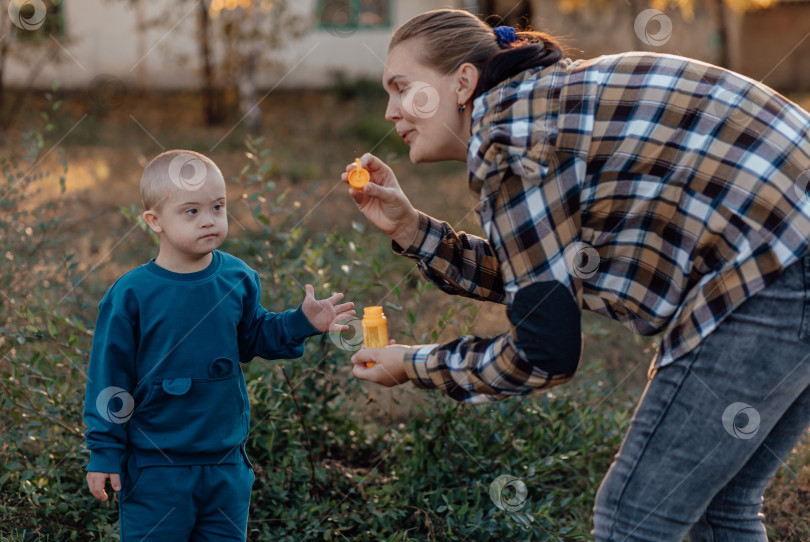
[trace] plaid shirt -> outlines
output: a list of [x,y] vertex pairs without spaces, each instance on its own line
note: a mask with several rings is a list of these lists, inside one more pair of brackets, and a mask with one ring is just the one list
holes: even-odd
[[[453,231],[448,225],[422,214],[417,238],[411,247],[393,249],[416,260],[424,276],[445,292],[509,304],[519,289],[538,281],[556,281],[569,290],[579,307],[616,319],[636,333],[648,335],[665,332],[654,367],[667,365],[695,348],[736,307],[774,281],[786,267],[810,251],[810,211],[810,114],[763,84],[715,66],[677,56],[646,53],[628,53],[581,61],[563,60],[549,67],[527,70],[490,90],[474,102],[467,163],[471,190],[480,193],[479,216],[488,240]],[[552,375],[521,360],[514,331],[494,338],[463,337],[450,343],[414,349],[405,361],[409,378],[423,388],[441,388],[456,399],[477,402],[524,394],[559,384],[570,376]]]

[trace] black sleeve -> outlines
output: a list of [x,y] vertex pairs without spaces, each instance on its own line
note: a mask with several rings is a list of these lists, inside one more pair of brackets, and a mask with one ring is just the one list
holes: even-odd
[[555,281],[532,283],[519,290],[507,311],[508,316],[514,327],[515,343],[527,362],[551,375],[573,375],[579,363],[582,347],[581,324],[581,311],[568,290],[562,283]]

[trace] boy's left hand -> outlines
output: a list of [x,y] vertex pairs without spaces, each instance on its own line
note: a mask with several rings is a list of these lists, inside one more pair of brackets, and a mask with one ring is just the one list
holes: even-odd
[[347,321],[355,314],[353,301],[336,305],[336,303],[344,297],[342,293],[337,293],[323,300],[317,300],[314,296],[314,288],[309,284],[305,284],[305,298],[302,304],[302,310],[307,318],[313,326],[321,332],[336,331],[345,331],[349,330],[349,326],[344,324],[338,324],[337,321]]

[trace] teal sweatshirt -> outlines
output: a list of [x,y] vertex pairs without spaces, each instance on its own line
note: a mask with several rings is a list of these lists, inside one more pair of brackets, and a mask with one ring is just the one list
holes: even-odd
[[216,250],[209,266],[199,272],[180,274],[159,267],[153,260],[123,275],[108,291],[101,301],[89,365],[84,412],[86,444],[91,453],[87,471],[120,473],[123,454],[134,453],[138,465],[192,465],[234,463],[246,441],[249,423],[249,402],[240,363],[247,363],[257,356],[268,359],[301,357],[305,338],[318,334],[300,308],[274,314],[262,308],[259,275],[240,259]]

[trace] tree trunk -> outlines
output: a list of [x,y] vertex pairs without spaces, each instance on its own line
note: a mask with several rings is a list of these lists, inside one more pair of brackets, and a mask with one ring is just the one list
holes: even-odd
[[719,64],[721,67],[730,68],[730,54],[728,41],[728,29],[726,17],[726,11],[725,0],[715,0],[715,5],[719,46]]
[[487,23],[491,24],[494,22],[488,18],[495,14],[496,10],[496,0],[479,0],[479,6],[481,13],[482,17]]
[[206,122],[208,126],[213,126],[219,124],[224,120],[221,100],[221,96],[216,87],[211,56],[210,41],[209,37],[210,27],[210,21],[207,3],[204,1],[199,3],[200,8],[199,29],[199,34],[201,61],[203,68],[203,106]]
[[511,13],[508,19],[508,24],[517,28],[526,28],[531,27],[533,19],[533,9],[531,0],[521,0],[518,8]]
[[248,131],[252,134],[258,134],[261,130],[261,111],[256,96],[256,60],[258,53],[247,55],[246,60],[240,71],[237,81],[237,87],[240,109],[242,111],[245,124]]
[[494,26],[505,25],[513,26],[517,28],[524,28],[531,25],[532,21],[532,4],[531,0],[480,0],[479,4],[481,11],[488,23]]
[[634,36],[635,50],[639,50],[641,51],[646,50],[645,45],[646,45],[637,34],[634,27],[636,19],[638,16],[646,7],[643,0],[627,0],[627,4],[629,5],[631,13],[631,25],[632,35]]
[[7,55],[11,38],[11,33],[10,22],[4,17],[2,17],[4,23],[0,23],[0,32],[2,32],[2,38],[0,38],[0,119],[2,119],[2,125],[5,129],[9,127],[6,117],[5,108],[5,91],[4,78]]
[[57,57],[59,52],[56,45],[51,44],[45,48],[44,52],[30,65],[30,69],[26,83],[23,89],[18,89],[14,95],[14,99],[3,119],[5,128],[10,128],[16,121],[18,115],[23,112],[23,107],[28,96],[32,94],[37,77],[49,62]]

